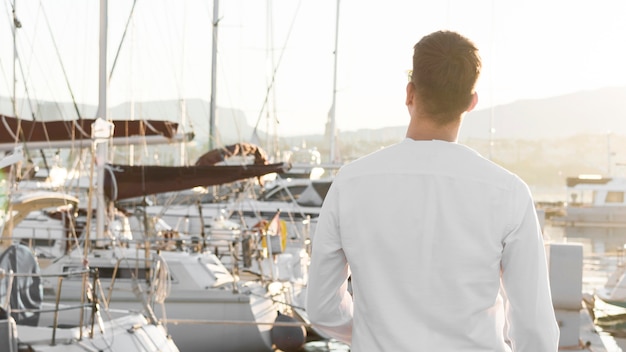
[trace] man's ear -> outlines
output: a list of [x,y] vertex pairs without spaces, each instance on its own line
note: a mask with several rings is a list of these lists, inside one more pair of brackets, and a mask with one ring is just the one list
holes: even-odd
[[477,92],[474,92],[472,95],[472,99],[470,104],[466,110],[466,112],[469,112],[473,110],[476,106],[478,102],[478,96]]
[[409,106],[409,105],[413,104],[413,102],[415,91],[415,87],[412,82],[408,82],[406,88],[406,98],[405,105]]

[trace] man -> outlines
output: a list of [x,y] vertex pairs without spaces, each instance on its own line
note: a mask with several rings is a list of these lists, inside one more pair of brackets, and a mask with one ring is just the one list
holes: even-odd
[[[475,84],[481,70],[481,61],[474,43],[455,32],[439,31],[425,37],[414,46],[412,77],[406,88],[406,103],[410,118],[405,140],[346,165],[341,169],[325,199],[314,237],[307,298],[307,313],[315,327],[337,339],[351,344],[351,351],[525,351],[534,352],[557,351],[559,332],[552,305],[543,240],[532,198],[527,186],[520,178],[482,157],[470,148],[456,143],[462,119],[477,103]],[[351,275],[352,295],[346,289]]]

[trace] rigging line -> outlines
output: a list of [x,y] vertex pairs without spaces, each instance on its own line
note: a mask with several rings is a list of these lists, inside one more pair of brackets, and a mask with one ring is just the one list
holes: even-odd
[[56,41],[52,32],[49,19],[43,6],[41,6],[42,12],[52,41],[53,47],[54,45],[56,55],[62,70],[65,81],[71,97],[73,106],[77,114],[79,120],[82,120],[82,117],[69,81],[66,70],[60,55]]
[[133,0],[133,3],[131,8],[130,13],[125,26],[124,31],[115,55],[110,73],[109,74],[109,81],[110,81],[113,75],[119,55],[121,51],[122,46],[125,40],[126,35],[133,16],[137,0]]
[[11,138],[17,141],[18,139],[17,135],[13,133],[11,128],[6,120],[6,116],[2,115],[0,115],[0,120],[8,133],[10,134]]
[[[26,75],[23,71],[24,63],[23,65],[22,60],[18,52],[18,60],[20,64],[21,75],[24,82],[24,88],[26,96],[28,100],[29,106],[33,120],[36,120],[35,115],[35,110],[32,105],[32,99],[31,95],[28,90],[26,83],[30,81],[32,70],[30,70],[27,78]],[[33,21],[35,25],[33,32],[37,34],[40,21],[39,20],[40,13],[42,13],[42,4],[40,0],[39,4],[38,9],[36,16]],[[31,61],[35,58],[34,51],[35,41],[29,38],[28,42],[30,43],[29,51],[31,55],[25,67],[31,67]],[[55,106],[60,113],[61,111],[58,102],[55,102]],[[40,60],[35,59],[35,62],[40,63]],[[43,70],[45,68],[41,67],[39,68]]]
[[[12,34],[13,40],[13,52],[15,53],[17,52],[15,40],[16,33],[18,22],[16,17],[15,0],[12,2],[9,1],[11,9],[10,14],[7,11],[8,19],[7,24],[11,23],[10,30]],[[13,94],[11,94],[11,106],[12,104],[14,114],[17,115],[17,100],[15,94],[16,85],[15,78],[15,58],[14,56],[13,67],[12,83],[13,89],[12,88]],[[11,87],[7,89],[7,93],[11,91]],[[21,22],[19,25],[21,26]],[[8,84],[8,78],[7,81]]]
[[[22,62],[22,58],[16,50],[15,54],[15,58],[18,63],[20,74],[24,83],[24,91],[31,115],[33,121],[38,121],[33,104],[30,91],[26,82],[30,81],[24,71],[24,65]],[[24,136],[24,132],[21,127],[21,120],[18,120],[18,129],[15,131],[20,135],[20,139],[14,136],[16,142],[21,139],[24,146],[24,150],[26,154],[27,160],[32,160],[30,150],[26,144],[26,143],[32,136],[34,129],[30,131],[28,138]],[[43,149],[39,149],[44,165],[44,166],[48,171],[50,169],[47,160],[46,156]],[[17,98],[16,96],[12,96],[10,101],[14,102]],[[46,134],[46,138],[49,140],[47,133],[47,129],[44,128],[44,133]],[[35,43],[31,41],[31,53],[33,51],[32,46]],[[16,18],[12,23],[20,23]],[[33,22],[38,23],[38,20]],[[14,117],[19,118],[19,115]],[[41,2],[39,7],[41,9]],[[21,25],[17,28],[21,28]]]
[[[178,64],[177,56],[179,51],[171,49],[167,50],[166,45],[173,43],[178,43],[185,40],[184,28],[182,28],[182,32],[178,32],[177,20],[180,19],[170,10],[169,12],[167,8],[162,8],[162,10],[152,17],[157,18],[156,16],[165,15],[166,17],[164,21],[173,25],[159,26],[154,31],[158,37],[160,49],[165,51],[165,54],[157,54],[155,55],[167,63],[166,67],[172,68],[171,72],[168,68],[167,73],[171,75],[178,93],[181,91],[181,81],[178,68],[182,63]],[[165,78],[165,71],[163,71],[161,76]]]
[[[238,122],[236,111],[232,109],[228,109],[227,111],[229,115],[234,122],[234,126],[236,130],[237,140],[238,142],[242,142],[243,138],[240,124]],[[218,65],[218,69],[219,69],[222,76],[226,76],[226,71],[223,67],[227,66],[223,64],[222,57],[218,55],[217,60],[219,60],[220,65]],[[215,143],[219,142],[220,145],[215,147],[221,147],[226,146],[224,142],[216,138]],[[228,100],[232,102],[233,100],[230,94],[230,89],[223,89],[227,92]],[[218,126],[216,127],[217,131],[215,132],[220,132],[220,127]],[[228,80],[226,80],[226,87],[228,87]],[[226,115],[225,111],[223,114]]]
[[[21,126],[21,120],[17,117],[17,109],[14,113],[18,119],[18,123],[16,132],[18,135],[15,139],[16,144],[20,139],[24,147],[24,151],[28,161],[32,160],[28,147],[26,144],[27,139]],[[30,93],[27,86],[24,82],[24,89],[27,100],[31,113],[33,121],[36,121],[36,116],[35,116],[31,98],[30,97]],[[15,49],[14,56],[15,54],[15,59],[19,64],[20,75],[25,83],[26,81],[26,77],[19,53]],[[13,29],[14,33],[13,37],[15,42],[17,29],[22,27],[21,24],[17,18],[14,7],[13,8]],[[15,107],[17,104],[17,96],[14,95],[11,100]],[[33,131],[31,129],[31,135],[28,136],[29,139],[32,135]],[[44,156],[44,163],[47,167],[46,161]],[[43,156],[43,152],[41,149],[40,151]]]
[[[48,17],[46,12],[41,1],[39,3],[39,7],[44,18],[58,58],[70,95],[72,99],[73,106],[77,114],[78,120],[73,119],[70,125],[66,127],[66,130],[73,140],[78,132],[81,137],[90,137],[78,122],[78,121],[82,121],[82,116],[79,109],[68,79],[67,74],[59,53],[58,47],[54,38]],[[48,140],[47,129],[43,128],[45,133]],[[47,162],[44,156],[44,163],[48,169]],[[70,153],[73,153],[74,147],[72,147]],[[43,150],[39,149],[43,156]],[[37,20],[36,23],[40,23]],[[31,111],[33,110],[31,106]]]
[[[21,57],[16,47],[15,55],[15,59],[19,64],[19,68],[21,77],[23,81],[24,88],[24,92],[27,98],[27,99],[33,120],[36,120],[34,115],[34,111],[29,91],[26,82],[28,82],[30,77],[30,70],[29,73],[28,78],[24,71],[24,65]],[[31,54],[30,58],[28,60],[26,67],[30,67],[31,62],[33,58],[34,49],[34,40],[26,40],[30,45],[29,49]],[[17,18],[14,13],[15,30],[14,39],[15,41],[17,37],[17,29],[21,28],[21,24]],[[37,33],[38,22],[37,20],[39,12],[37,12],[37,16],[34,21],[35,25],[34,32]],[[13,98],[17,99],[17,95]],[[16,118],[18,117],[16,111]]]
[[302,1],[299,1],[297,9],[289,28],[289,29],[285,43],[282,50],[277,63],[272,73],[271,81],[267,88],[265,98],[261,108],[259,112],[259,115],[253,131],[253,135],[256,135],[259,124],[263,115],[263,112],[267,105],[269,100],[270,92],[275,82],[276,74],[281,64],[284,53],[284,49],[287,45],[292,34],[295,23]]
[[[26,83],[26,77],[23,66],[21,62],[21,58],[16,52],[16,57],[19,64],[20,69],[20,73],[24,82],[24,90],[31,114],[32,120],[34,121],[38,121],[35,113],[33,104],[30,96],[30,92]],[[27,139],[22,128],[18,127],[18,133],[20,134],[26,155],[28,160],[32,160],[29,149],[26,142],[31,139],[33,132],[34,134],[34,129],[31,130],[29,134]],[[48,171],[49,170],[47,161],[44,153],[42,149],[39,149],[41,155],[43,159],[44,165]],[[50,140],[46,129],[44,127],[44,132],[48,140]],[[18,121],[18,126],[21,126],[21,118]],[[18,99],[15,96],[14,99]],[[15,117],[18,118],[18,116]]]
[[[25,94],[31,114],[32,120],[37,121],[38,120],[36,116],[35,111],[28,86],[26,83],[28,81],[24,72],[24,68],[21,59],[18,52],[16,50],[16,57],[19,63],[21,76],[22,76]],[[46,170],[50,170],[47,160],[46,156],[43,149],[39,149],[39,152],[42,158],[43,163]],[[24,147],[27,158],[27,160],[32,161],[29,149],[26,144],[26,140],[24,140]],[[33,53],[34,39],[31,43],[30,53]],[[19,28],[21,28],[21,23],[16,19],[17,23],[15,25],[16,27],[19,23]],[[33,129],[28,137],[30,139],[35,130]],[[43,128],[47,138],[48,139],[47,129]],[[41,1],[39,4],[39,8],[42,8]],[[35,21],[36,25],[39,21]],[[37,19],[39,15],[39,11],[37,17]],[[30,65],[30,59],[29,61],[29,67]],[[17,99],[17,97],[14,98]]]

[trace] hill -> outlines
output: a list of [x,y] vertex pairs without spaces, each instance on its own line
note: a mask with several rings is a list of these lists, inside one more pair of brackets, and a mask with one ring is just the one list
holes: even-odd
[[[611,133],[626,136],[626,87],[610,87],[596,90],[587,91],[552,97],[543,99],[523,100],[487,109],[476,110],[468,113],[462,126],[459,138],[461,142],[477,139],[490,139],[490,129],[494,127],[493,139],[529,139],[534,140],[545,139],[566,138],[582,134],[604,134]],[[391,126],[386,128],[376,129],[364,129],[341,132],[342,140],[370,139],[383,140],[403,137],[407,126]]]
[[[541,99],[523,100],[471,112],[467,115],[460,133],[460,141],[475,139],[489,139],[491,127],[495,130],[494,139],[546,139],[571,137],[582,133],[601,134],[612,133],[626,135],[626,87],[624,87],[610,87]],[[183,108],[181,101],[151,101],[121,104],[110,108],[110,118],[128,118],[132,115],[150,119],[163,119],[181,122],[181,111],[186,111],[187,120],[182,123],[184,128],[194,130],[199,139],[208,136],[209,105],[208,101],[197,99],[186,100]],[[218,119],[220,133],[224,143],[251,138],[253,127],[248,126],[244,112],[236,109],[218,107],[216,114]],[[405,126],[390,126],[379,129],[365,129],[341,131],[341,139],[350,141],[358,139],[381,140],[403,138]],[[44,120],[76,118],[75,106],[69,103],[44,102],[35,103],[36,114]],[[83,117],[91,117],[95,116],[96,106],[77,105]],[[0,113],[11,115],[10,99],[0,97]],[[323,135],[290,136],[289,140],[315,139],[321,140]],[[25,103],[18,102],[18,106],[29,106]],[[30,112],[25,112],[23,116],[31,116]]]
[[564,138],[584,133],[597,134],[605,134],[609,132],[626,135],[626,87],[610,87],[596,90],[575,93],[543,99],[517,101],[512,103],[472,112],[468,114],[463,126],[460,139],[471,138],[489,138],[490,120],[493,115],[494,138],[503,139],[531,139]]

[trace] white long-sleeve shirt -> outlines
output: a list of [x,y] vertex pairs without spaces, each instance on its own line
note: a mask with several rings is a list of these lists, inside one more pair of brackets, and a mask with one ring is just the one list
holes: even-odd
[[[443,141],[417,141],[407,140],[362,158],[343,167],[336,177],[325,199],[312,242],[312,253],[306,307],[312,323],[333,337],[351,344],[351,351],[505,351],[552,352],[558,349],[559,331],[552,306],[544,244],[534,205],[528,187],[520,178],[484,158],[467,146]],[[347,291],[347,279],[351,274],[353,297]]]

